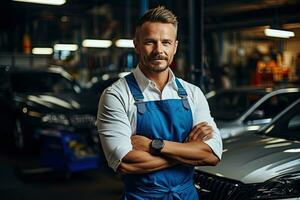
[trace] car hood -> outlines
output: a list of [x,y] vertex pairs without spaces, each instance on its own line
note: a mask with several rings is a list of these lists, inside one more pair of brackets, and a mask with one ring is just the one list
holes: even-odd
[[196,167],[196,170],[202,171],[219,176],[244,182],[245,183],[260,183],[277,176],[295,171],[299,171],[300,167],[300,156],[299,152],[300,148],[300,144],[298,141],[294,141],[260,135],[253,133],[245,133],[243,135],[224,140],[224,147],[222,160],[216,167]]
[[65,113],[76,112],[74,113],[80,112],[91,113],[95,114],[97,107],[97,102],[91,102],[91,98],[87,96],[82,94],[70,93],[59,94],[47,93],[38,93],[40,94],[34,93],[36,94],[16,94],[14,98],[18,105],[25,105],[33,109],[38,111],[49,112],[54,112]]

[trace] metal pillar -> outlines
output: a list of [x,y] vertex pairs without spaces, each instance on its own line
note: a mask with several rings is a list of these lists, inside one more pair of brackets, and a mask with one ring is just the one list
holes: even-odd
[[149,8],[149,0],[140,0],[140,16],[142,16]]
[[[190,56],[190,66],[191,76],[190,78],[191,82],[198,86],[205,92],[206,88],[208,85],[208,78],[206,75],[205,65],[204,60],[205,60],[204,49],[204,0],[197,1],[191,0],[189,0],[189,15],[190,21],[189,26],[190,32],[189,30]],[[197,37],[194,36],[197,35]]]
[[[188,5],[189,13],[189,45],[189,58],[190,70],[186,70],[194,72],[195,68],[195,38],[194,34],[195,30],[194,27],[195,23],[194,17],[195,19],[194,12],[194,0],[189,0]],[[195,83],[195,74],[193,73],[188,73],[188,79],[192,81],[191,82]]]
[[125,30],[125,34],[128,39],[131,35],[131,11],[130,0],[126,0],[126,19]]

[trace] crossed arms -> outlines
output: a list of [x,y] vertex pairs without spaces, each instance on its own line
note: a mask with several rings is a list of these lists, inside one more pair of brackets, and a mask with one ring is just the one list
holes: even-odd
[[152,155],[150,147],[151,139],[139,135],[135,135],[131,137],[131,141],[133,146],[133,150],[126,154],[123,158],[117,169],[119,173],[127,174],[136,173],[146,173],[163,169],[177,164],[194,165],[192,166],[201,165],[210,165],[214,166],[219,162],[219,158],[214,154],[212,150],[204,141],[212,136],[213,132],[212,127],[208,125],[204,122],[203,122],[196,125],[189,134],[184,143],[175,142],[171,141],[164,141],[165,145],[161,151],[161,155]]

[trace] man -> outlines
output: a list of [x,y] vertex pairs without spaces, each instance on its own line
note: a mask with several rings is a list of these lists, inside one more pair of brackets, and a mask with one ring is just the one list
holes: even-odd
[[173,13],[163,7],[158,7],[149,11],[141,18],[136,30],[134,42],[136,52],[139,57],[139,63],[136,69],[132,73],[121,79],[105,90],[100,99],[97,120],[97,124],[102,146],[109,165],[116,171],[123,174],[124,192],[122,199],[134,200],[149,199],[178,199],[191,200],[198,199],[197,192],[193,185],[193,168],[197,165],[216,165],[221,158],[222,150],[222,144],[219,132],[211,116],[206,99],[199,88],[182,80],[177,79],[169,68],[177,49],[178,42],[176,38],[177,32],[177,20]]

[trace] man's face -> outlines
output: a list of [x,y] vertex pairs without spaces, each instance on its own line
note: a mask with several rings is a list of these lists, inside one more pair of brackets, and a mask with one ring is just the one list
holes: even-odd
[[138,35],[134,43],[136,52],[139,56],[140,60],[140,65],[141,69],[143,69],[153,73],[162,72],[166,70],[172,62],[174,56],[176,52],[178,43],[176,39],[176,29],[173,25],[168,23],[150,22],[145,22],[141,27]]

